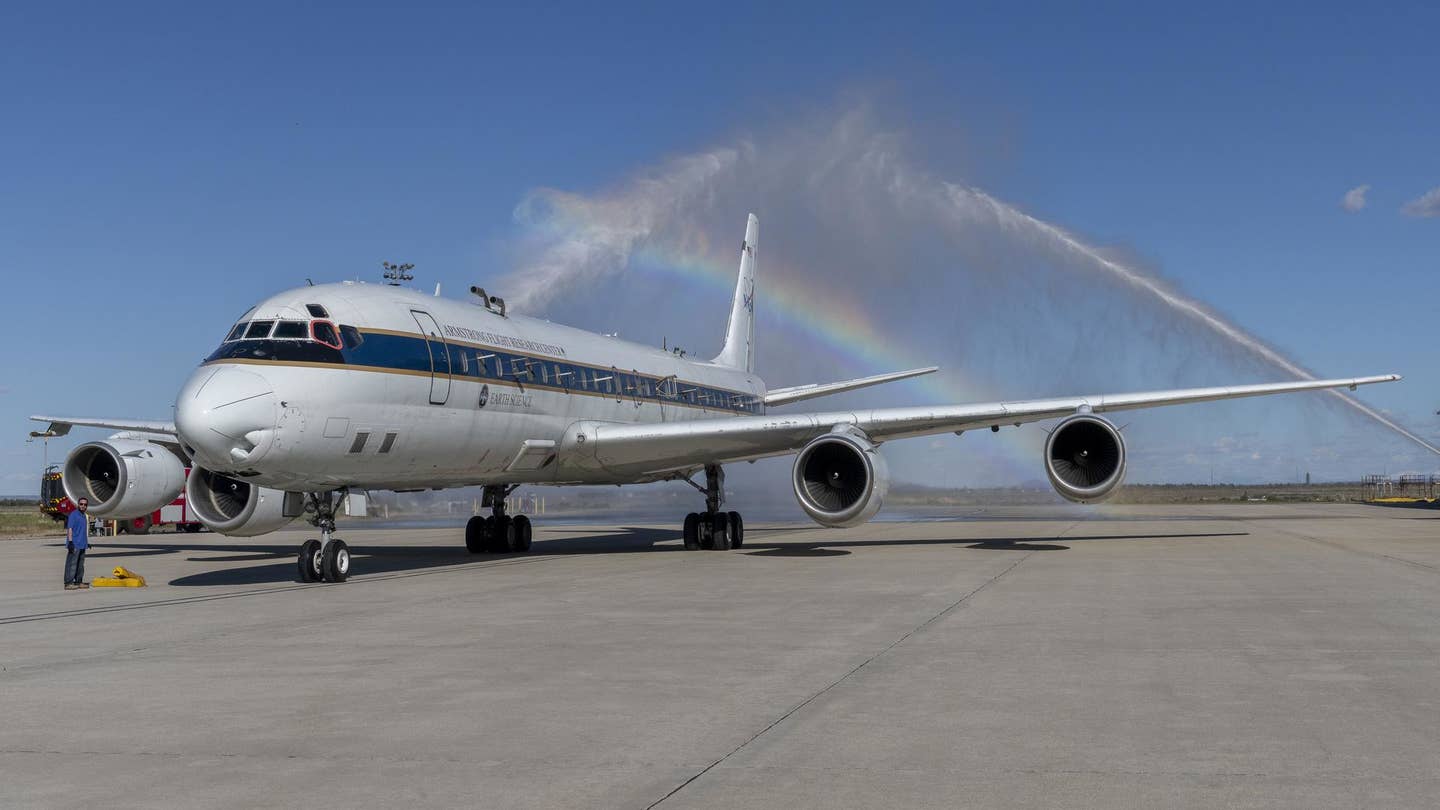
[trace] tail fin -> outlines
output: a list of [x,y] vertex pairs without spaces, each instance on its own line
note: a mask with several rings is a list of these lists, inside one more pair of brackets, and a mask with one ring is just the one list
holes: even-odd
[[754,339],[755,253],[758,237],[758,218],[752,213],[748,218],[745,237],[741,250],[739,272],[728,323],[725,340],[720,354],[713,359],[715,363],[728,366],[750,372],[754,371],[755,360]]

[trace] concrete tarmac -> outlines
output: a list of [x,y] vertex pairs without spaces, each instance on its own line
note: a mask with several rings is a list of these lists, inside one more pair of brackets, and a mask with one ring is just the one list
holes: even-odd
[[171,533],[99,542],[87,560],[90,577],[121,563],[147,576],[150,588],[62,592],[63,545],[52,539],[0,542],[0,807],[818,807],[1431,807],[1440,797],[1440,513],[1359,506],[1245,504],[1231,506],[955,509],[953,520],[881,522],[846,531],[777,524],[750,525],[746,549],[728,552],[683,552],[675,526],[537,526],[533,553],[510,557],[466,554],[457,529],[348,530],[356,576],[344,585],[300,585],[293,576],[298,530],[247,540]]

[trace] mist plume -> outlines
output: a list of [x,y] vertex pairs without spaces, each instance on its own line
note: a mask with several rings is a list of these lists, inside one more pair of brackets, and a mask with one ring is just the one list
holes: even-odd
[[[806,246],[803,258],[790,249],[789,261],[820,273],[816,295],[875,287],[874,266],[884,266],[886,246],[907,239],[934,253],[943,245],[970,273],[997,277],[1009,272],[1045,293],[1040,265],[1049,273],[1121,293],[1128,303],[1164,320],[1157,330],[1182,331],[1188,338],[1205,337],[1214,349],[1294,378],[1316,379],[1308,368],[1139,265],[1123,260],[1067,231],[973,186],[940,178],[907,158],[903,136],[877,126],[866,108],[833,119],[660,162],[610,190],[587,196],[550,189],[535,190],[516,209],[516,219],[526,227],[516,270],[503,283],[516,310],[545,313],[582,294],[594,294],[602,284],[623,277],[643,251],[707,255],[729,262],[744,212],[758,206],[761,219],[761,296],[774,271],[766,264],[774,255],[766,226],[808,224],[807,231],[832,237]],[[1440,449],[1385,415],[1343,392],[1332,392],[1347,408],[1435,454]],[[919,272],[908,266],[889,266],[884,280],[899,288]]]

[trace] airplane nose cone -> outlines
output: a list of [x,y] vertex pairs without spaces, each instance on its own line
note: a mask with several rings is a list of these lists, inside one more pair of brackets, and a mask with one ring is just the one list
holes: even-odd
[[221,471],[243,469],[263,456],[270,446],[278,419],[277,399],[271,384],[263,375],[231,366],[200,369],[181,391],[176,403],[176,428],[183,443],[191,450],[195,460],[200,466]]

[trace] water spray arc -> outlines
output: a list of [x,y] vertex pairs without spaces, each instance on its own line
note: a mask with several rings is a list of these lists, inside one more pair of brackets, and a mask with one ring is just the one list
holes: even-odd
[[[547,189],[536,190],[515,209],[531,249],[505,284],[517,309],[539,312],[574,291],[592,289],[600,280],[631,271],[649,255],[676,273],[705,264],[726,251],[710,251],[709,219],[717,210],[763,201],[812,224],[811,240],[832,240],[850,232],[854,247],[886,236],[885,226],[933,224],[962,246],[978,237],[995,237],[1023,251],[1059,258],[1067,268],[1118,283],[1138,302],[1159,306],[1190,334],[1210,337],[1272,368],[1299,379],[1317,379],[1309,370],[1196,300],[1179,293],[1153,274],[1115,259],[1062,228],[1031,215],[976,188],[940,179],[908,160],[895,133],[879,128],[863,108],[816,127],[805,127],[770,138],[714,148],[661,162],[608,192],[590,196]],[[824,303],[802,293],[785,302],[789,318],[827,325],[823,331],[849,334],[849,354],[864,353],[867,309],[843,291]],[[797,287],[820,285],[839,291],[865,286],[873,273],[862,258],[849,262],[848,277],[819,257],[805,259],[824,266],[825,275],[792,259]],[[1438,455],[1440,448],[1373,408],[1344,393],[1333,392],[1349,410]],[[849,310],[855,317],[836,318]]]
[[[1303,379],[1318,379],[1315,375],[1248,332],[1218,316],[1200,303],[1167,288],[1157,279],[1137,269],[1113,260],[1059,227],[1034,217],[979,190],[947,183],[944,191],[958,213],[980,206],[1004,226],[1029,231],[1060,251],[1075,255],[1177,313],[1197,323],[1267,364]],[[1330,391],[1333,396],[1366,417],[1433,453],[1440,454],[1440,448],[1429,442],[1365,404],[1341,391]]]

